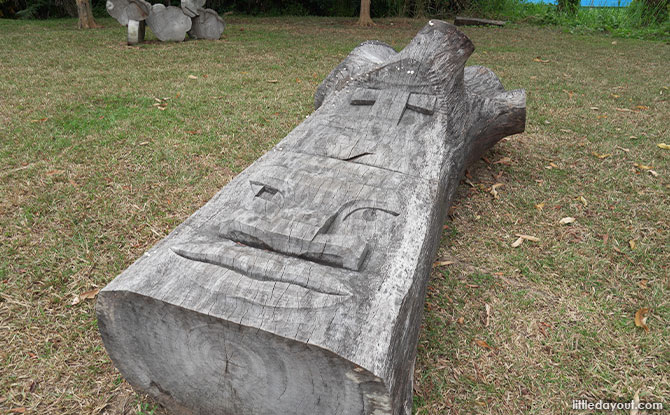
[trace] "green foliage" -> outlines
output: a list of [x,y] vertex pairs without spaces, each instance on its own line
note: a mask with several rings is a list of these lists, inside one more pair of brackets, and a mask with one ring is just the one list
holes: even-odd
[[558,11],[566,13],[572,15],[576,14],[577,10],[578,10],[580,5],[580,1],[578,0],[558,0]]
[[548,4],[525,3],[521,0],[481,0],[468,7],[467,14],[506,20],[513,22],[525,22],[540,25],[552,25],[564,27],[568,31],[574,33],[603,33],[621,37],[647,39],[670,40],[670,20],[668,11],[670,0],[634,0],[630,6],[618,8],[598,7],[599,8],[579,7],[572,12],[566,11],[559,6]]

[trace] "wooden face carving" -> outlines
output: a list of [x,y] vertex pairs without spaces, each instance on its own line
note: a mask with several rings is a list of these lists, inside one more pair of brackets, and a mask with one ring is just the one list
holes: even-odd
[[420,62],[406,57],[379,67],[339,94],[306,120],[283,141],[284,146],[276,148],[257,163],[237,191],[238,201],[209,221],[214,234],[208,242],[175,246],[172,251],[183,257],[222,267],[255,280],[293,284],[287,291],[295,294],[296,301],[307,290],[326,297],[320,299],[322,305],[337,304],[352,295],[365,295],[384,280],[379,272],[396,242],[390,237],[404,226],[407,196],[432,179],[421,177],[428,163],[427,152],[438,155],[443,143],[441,137],[424,133],[437,125],[440,87],[430,82]]

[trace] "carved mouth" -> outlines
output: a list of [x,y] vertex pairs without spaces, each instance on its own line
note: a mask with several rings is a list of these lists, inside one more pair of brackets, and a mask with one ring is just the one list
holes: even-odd
[[[174,253],[183,258],[217,266],[237,273],[255,282],[244,283],[228,286],[226,294],[265,306],[284,308],[314,308],[330,306],[343,302],[351,296],[351,292],[336,277],[326,274],[341,273],[326,267],[289,257],[282,257],[274,253],[241,245],[229,240],[213,242],[180,244],[171,248]],[[258,296],[258,292],[269,292],[266,299]],[[253,291],[249,288],[253,285]]]

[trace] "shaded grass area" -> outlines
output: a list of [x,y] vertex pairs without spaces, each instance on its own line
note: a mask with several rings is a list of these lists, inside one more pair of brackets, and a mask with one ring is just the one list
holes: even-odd
[[[34,414],[127,413],[162,413],[148,398],[136,396],[111,365],[97,333],[93,300],[72,304],[74,296],[105,285],[312,112],[312,96],[319,82],[362,40],[379,39],[401,49],[425,22],[416,20],[379,20],[373,29],[358,29],[351,20],[305,18],[259,19],[232,17],[222,40],[168,44],[151,42],[131,49],[123,44],[124,29],[111,19],[103,19],[104,30],[76,31],[74,19],[39,22],[0,21],[0,243],[0,412],[21,408]],[[438,257],[456,264],[436,268],[431,277],[415,375],[415,413],[420,414],[495,413],[567,414],[573,398],[627,401],[639,390],[640,400],[670,403],[669,276],[670,151],[656,145],[669,143],[670,49],[662,43],[567,34],[551,29],[518,25],[502,29],[465,28],[478,48],[469,63],[486,65],[496,72],[508,88],[525,88],[528,93],[528,131],[499,144],[469,171],[447,225]],[[649,333],[635,326],[633,316],[639,308],[650,307]],[[512,249],[517,233],[541,238]],[[496,199],[490,192],[493,183],[502,183]],[[559,225],[560,218],[575,217],[573,225]]]

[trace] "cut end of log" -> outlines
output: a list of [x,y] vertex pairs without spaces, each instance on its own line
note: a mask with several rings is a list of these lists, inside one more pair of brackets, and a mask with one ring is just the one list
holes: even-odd
[[168,408],[189,408],[187,413],[217,414],[268,413],[306,415],[338,413],[353,414],[391,414],[391,398],[383,381],[366,370],[327,350],[290,339],[174,306],[149,298],[125,292],[103,291],[98,296],[97,312],[100,331],[112,359],[126,379],[137,388],[147,392]]

